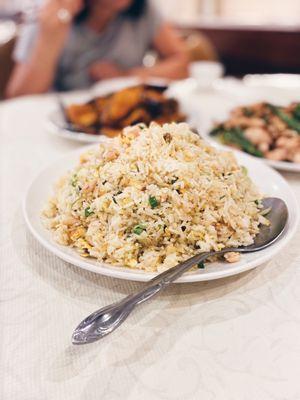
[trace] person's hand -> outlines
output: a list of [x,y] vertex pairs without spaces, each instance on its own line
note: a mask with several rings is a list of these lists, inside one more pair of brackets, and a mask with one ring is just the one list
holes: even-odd
[[89,70],[89,74],[91,78],[95,81],[104,79],[108,79],[122,76],[126,75],[125,71],[120,68],[119,66],[112,62],[108,61],[99,61],[90,65]]
[[76,16],[83,6],[83,0],[47,0],[45,4],[41,7],[38,18],[40,31],[41,34],[46,36],[52,42],[56,40],[64,39],[68,33],[74,17]]

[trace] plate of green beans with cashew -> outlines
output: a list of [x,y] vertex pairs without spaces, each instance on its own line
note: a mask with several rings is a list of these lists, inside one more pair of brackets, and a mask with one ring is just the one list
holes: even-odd
[[216,123],[209,129],[208,138],[217,140],[222,146],[229,146],[264,160],[270,165],[277,169],[298,172],[300,172],[300,102],[295,102],[291,103],[286,106],[280,106],[266,102],[259,102],[252,104],[243,106],[239,106],[232,109],[228,116],[224,121]]

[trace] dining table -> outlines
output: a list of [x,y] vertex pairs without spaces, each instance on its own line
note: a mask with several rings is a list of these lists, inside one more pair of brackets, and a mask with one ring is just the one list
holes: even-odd
[[[290,242],[276,257],[254,269],[234,276],[210,281],[174,284],[154,299],[142,305],[114,332],[99,341],[88,345],[74,346],[71,342],[72,332],[79,322],[93,311],[118,300],[142,287],[143,283],[109,277],[81,269],[62,260],[44,248],[28,230],[23,216],[22,205],[29,184],[41,169],[72,150],[79,149],[84,144],[49,133],[45,123],[49,114],[57,105],[56,93],[20,97],[0,102],[0,325],[0,400],[191,400],[300,400],[300,227]],[[200,108],[208,102],[213,102],[215,94],[197,89],[188,99]],[[290,185],[300,203],[300,174],[295,172],[280,172]]]

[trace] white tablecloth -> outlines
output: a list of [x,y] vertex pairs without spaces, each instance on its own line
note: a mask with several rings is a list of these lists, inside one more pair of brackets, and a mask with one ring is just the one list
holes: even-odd
[[[118,280],[83,271],[60,260],[41,247],[26,228],[21,210],[21,202],[29,182],[41,167],[68,151],[80,145],[49,135],[44,128],[44,118],[54,105],[52,95],[45,95],[14,100],[0,104],[1,207],[0,244],[1,257],[0,282],[0,399],[7,400],[142,400],[152,399],[175,400],[203,399],[240,400],[300,400],[300,231],[284,251],[272,261],[253,270],[231,278],[202,283],[175,285],[153,301],[141,307],[115,332],[101,341],[88,346],[76,347],[71,345],[70,339],[73,329],[82,318],[98,308],[119,299],[140,287],[139,283]],[[300,199],[300,178],[298,174],[286,173],[284,175]]]

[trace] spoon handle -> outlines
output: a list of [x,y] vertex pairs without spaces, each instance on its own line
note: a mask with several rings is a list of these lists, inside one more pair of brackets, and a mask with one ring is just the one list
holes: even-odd
[[178,278],[186,271],[196,264],[204,261],[207,257],[220,252],[204,252],[196,255],[170,269],[168,269],[151,280],[144,286],[142,290],[128,296],[119,302],[103,308],[95,312],[82,321],[75,330],[72,337],[73,344],[82,344],[94,342],[116,329],[128,316],[136,306],[151,298],[167,287]]
[[186,271],[196,264],[206,259],[212,253],[201,253],[163,272],[152,279],[145,285],[143,289],[138,292],[128,296],[123,300],[132,304],[136,305],[140,304],[149,299],[163,290],[169,286],[173,282],[177,279]]

